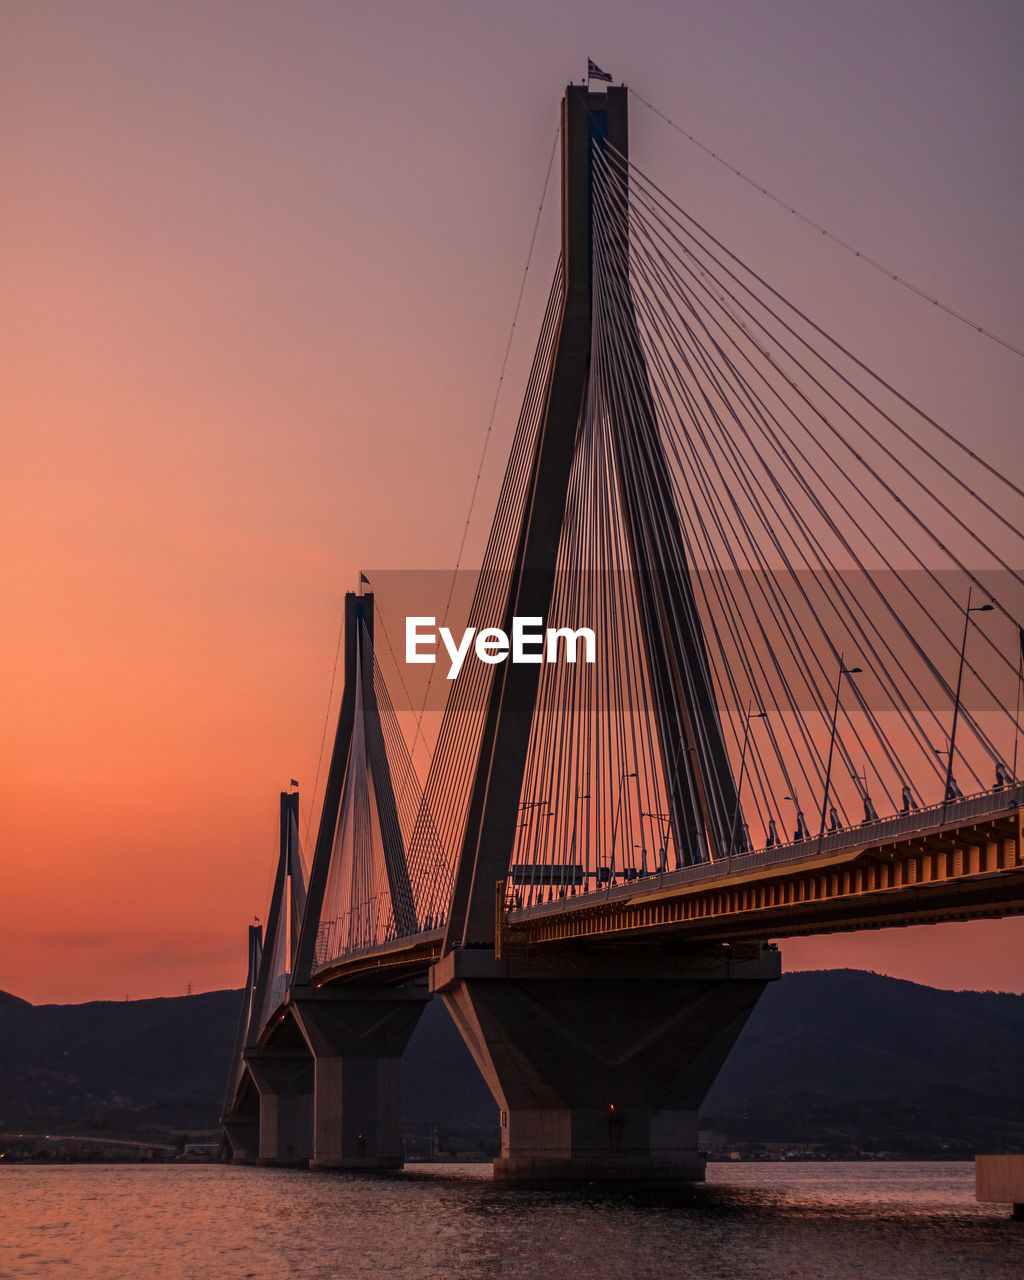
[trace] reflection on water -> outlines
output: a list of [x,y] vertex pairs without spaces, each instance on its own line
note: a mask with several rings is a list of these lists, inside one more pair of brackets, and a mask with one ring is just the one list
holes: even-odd
[[488,1166],[415,1166],[404,1174],[375,1178],[216,1166],[17,1167],[0,1170],[0,1277],[63,1276],[85,1280],[249,1280],[338,1280],[361,1275],[464,1280],[477,1277],[656,1278],[830,1280],[855,1276],[891,1280],[1020,1280],[1024,1273],[1024,1224],[1010,1221],[1006,1207],[978,1205],[973,1199],[973,1166],[962,1164],[710,1165],[708,1184],[667,1192],[527,1191],[495,1187]]

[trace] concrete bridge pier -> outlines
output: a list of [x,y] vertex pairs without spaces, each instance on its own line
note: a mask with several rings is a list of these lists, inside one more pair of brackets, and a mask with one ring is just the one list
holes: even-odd
[[274,1166],[306,1166],[312,1154],[313,1116],[313,1063],[309,1053],[303,1050],[270,1048],[246,1051],[245,1060],[259,1091],[259,1119],[258,1164]]
[[401,1057],[430,995],[424,982],[400,987],[352,987],[293,999],[295,1016],[313,1057],[313,1147],[308,1165],[314,1169],[380,1170],[400,1168],[404,1162],[401,1138]]
[[259,1152],[259,1118],[257,1113],[250,1116],[224,1116],[221,1120],[231,1151],[231,1163],[254,1165],[258,1162]]
[[441,994],[501,1108],[502,1155],[495,1163],[495,1180],[509,1182],[607,1179],[703,1181],[705,1164],[697,1149],[698,1108],[767,982],[781,975],[779,952],[753,944],[731,948],[714,945],[679,957],[623,948],[610,958],[570,956],[548,966],[498,959],[490,950],[455,950],[434,967],[431,989]]

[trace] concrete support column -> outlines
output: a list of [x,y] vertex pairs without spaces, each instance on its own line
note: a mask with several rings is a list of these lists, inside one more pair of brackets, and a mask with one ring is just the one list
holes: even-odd
[[975,1159],[976,1181],[976,1199],[980,1202],[1003,1203],[1010,1204],[1013,1220],[1024,1221],[1024,1154],[1005,1154],[1000,1155],[978,1155]]
[[425,984],[393,988],[346,988],[339,992],[315,993],[294,999],[295,1016],[313,1057],[313,1146],[309,1167],[374,1170],[401,1167],[404,1161],[401,1139],[401,1056],[430,995]]
[[709,947],[686,957],[663,956],[651,951],[621,951],[609,960],[593,956],[546,967],[495,959],[493,952],[473,949],[453,952],[434,967],[431,989],[441,994],[501,1108],[502,1155],[494,1164],[498,1181],[611,1180],[704,1180],[704,1162],[697,1149],[698,1111],[704,1097],[766,983],[780,975],[780,953],[753,945],[746,948]]
[[247,1116],[230,1116],[222,1117],[222,1124],[231,1149],[231,1163],[236,1164],[256,1164],[259,1156],[259,1119],[257,1114]]
[[263,1049],[246,1052],[245,1059],[260,1094],[259,1120],[258,1163],[262,1165],[303,1166],[307,1164],[313,1152],[313,1063],[308,1051],[289,1049]]

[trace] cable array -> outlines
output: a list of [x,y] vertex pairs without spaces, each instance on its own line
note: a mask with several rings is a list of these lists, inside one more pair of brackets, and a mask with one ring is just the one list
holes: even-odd
[[773,192],[694,136],[634,90],[630,89],[631,96],[711,159],[750,186],[764,197],[801,221],[842,249],[852,255],[897,284],[987,338],[1017,355],[1024,356],[1024,350],[939,299],[844,239]]
[[[522,906],[709,857],[801,839],[942,800],[948,772],[951,795],[1005,785],[1017,732],[1017,618],[1024,614],[1021,488],[872,372],[728,249],[606,142],[593,149],[593,363],[559,559],[552,625],[582,625],[591,618],[603,647],[593,674],[557,667],[543,673],[508,894]],[[702,640],[680,679],[692,704],[705,674],[713,689],[713,711],[683,736],[652,680],[649,644],[638,637],[637,569],[656,576],[679,574],[692,588],[669,600],[665,628],[696,631]],[[703,774],[705,845],[680,829],[672,808],[675,789],[696,790]],[[638,484],[640,506],[659,509],[659,471],[669,475],[673,501],[638,541],[623,515]],[[720,734],[739,793],[720,785],[710,762]],[[948,755],[964,634],[964,691],[951,770]],[[969,591],[995,611],[989,619],[964,614]]]
[[[438,925],[444,922],[451,896],[455,863],[461,843],[494,668],[475,662],[467,665],[450,687],[423,794],[422,804],[409,847],[410,872],[414,883],[425,886],[421,918]],[[502,624],[514,551],[520,536],[526,493],[556,345],[563,299],[563,274],[559,263],[554,276],[497,507],[469,612],[468,625],[478,629]]]
[[355,654],[354,716],[343,787],[316,940],[316,965],[323,966],[345,954],[428,929],[430,884],[410,878],[406,851],[421,809],[421,788],[365,623],[361,620]]
[[267,928],[256,990],[260,996],[259,1008],[250,1026],[258,1030],[264,1027],[286,997],[291,980],[295,947],[305,904],[309,875],[299,835],[296,811],[289,810],[282,842],[283,857],[279,858],[267,919]]
[[[507,883],[509,905],[525,908],[689,865],[815,837],[1012,783],[1020,725],[1024,598],[1024,489],[1009,471],[996,467],[876,374],[602,139],[592,149],[592,350],[545,627],[557,630],[555,660],[542,663]],[[362,637],[354,732],[324,907],[321,964],[350,950],[445,925],[495,669],[473,660],[451,684],[423,793],[367,636]],[[467,625],[479,629],[507,624],[509,585],[519,556],[564,302],[561,265],[552,286]],[[373,787],[388,773],[410,902],[404,907]],[[379,718],[384,757],[374,758],[362,726],[371,699]]]

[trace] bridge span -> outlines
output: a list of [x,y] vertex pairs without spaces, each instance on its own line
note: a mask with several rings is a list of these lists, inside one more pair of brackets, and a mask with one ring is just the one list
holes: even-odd
[[[504,1180],[702,1178],[696,1126],[701,1102],[765,986],[782,972],[777,938],[1024,913],[1024,786],[1016,778],[1024,668],[1023,488],[871,371],[743,262],[629,160],[628,90],[569,86],[562,104],[562,246],[469,620],[479,643],[450,688],[425,781],[415,769],[375,641],[375,595],[346,596],[343,694],[311,863],[300,848],[298,794],[282,794],[280,854],[266,926],[250,928],[248,980],[222,1116],[234,1160],[372,1171],[401,1165],[401,1055],[431,995],[442,998],[495,1096],[503,1141],[494,1174]],[[501,645],[523,619],[596,636],[596,661],[511,659]]]
[[682,941],[782,938],[849,930],[968,920],[1024,913],[1024,854],[1020,840],[1024,786],[994,791],[832,835],[635,880],[600,892],[506,913],[498,936],[501,948],[628,935],[638,938],[670,935]]
[[[678,941],[749,941],[911,925],[974,920],[1024,914],[1024,846],[1020,843],[1024,786],[984,793],[910,815],[900,815],[827,837],[739,855],[726,860],[633,879],[618,885],[518,910],[503,881],[498,887],[500,906],[494,944],[498,958],[520,955],[528,948],[583,939],[621,944],[657,936]],[[443,953],[443,928],[358,949],[317,971],[318,987],[355,981],[395,984],[426,976]]]

